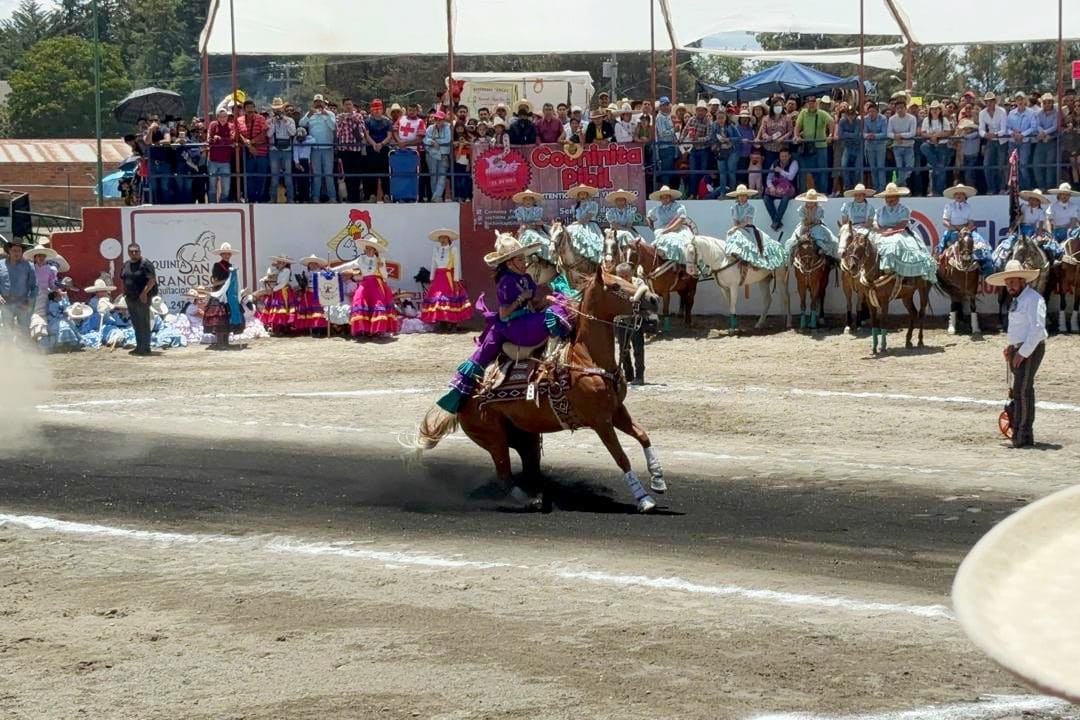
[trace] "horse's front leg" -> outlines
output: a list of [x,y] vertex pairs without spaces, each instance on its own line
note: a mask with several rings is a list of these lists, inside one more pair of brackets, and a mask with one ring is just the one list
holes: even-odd
[[635,499],[638,511],[642,513],[652,512],[656,506],[656,502],[641,484],[633,470],[629,460],[619,442],[614,424],[608,420],[594,426],[593,428],[623,473],[623,478]]
[[977,291],[973,294],[972,294],[969,301],[971,330],[973,338],[981,337],[981,330],[977,308]]
[[667,487],[663,473],[663,469],[658,455],[652,446],[650,438],[644,430],[633,421],[625,405],[621,405],[614,415],[613,422],[617,429],[633,437],[642,446],[650,475],[650,489],[657,493],[666,493]]
[[[729,329],[732,333],[738,330],[737,302],[739,287],[738,283],[725,288],[728,294],[729,310]],[[717,280],[719,285],[719,278]]]

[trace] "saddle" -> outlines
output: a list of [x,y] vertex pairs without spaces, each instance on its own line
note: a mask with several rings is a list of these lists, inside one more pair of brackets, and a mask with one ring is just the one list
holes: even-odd
[[490,403],[524,400],[540,405],[541,398],[547,399],[563,429],[575,430],[582,425],[573,410],[567,395],[571,385],[570,368],[563,362],[570,343],[562,342],[545,354],[546,343],[529,348],[504,342],[501,358],[486,369],[483,379],[474,394],[481,410]]

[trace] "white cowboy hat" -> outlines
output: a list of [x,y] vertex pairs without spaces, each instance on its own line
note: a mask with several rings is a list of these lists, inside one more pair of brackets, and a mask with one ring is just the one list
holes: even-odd
[[1052,202],[1051,198],[1044,195],[1040,188],[1028,191],[1022,191],[1018,194],[1020,198],[1029,200],[1033,199],[1037,200],[1040,204],[1048,204]]
[[380,253],[388,249],[389,245],[388,240],[378,235],[373,234],[354,240],[358,246],[371,247],[375,249]]
[[94,281],[92,286],[84,288],[83,291],[87,293],[108,292],[112,292],[116,290],[116,286],[107,284],[103,279],[99,278]]
[[66,259],[58,253],[52,258],[52,262],[57,268],[60,273],[65,273],[70,271],[70,265]]
[[203,296],[207,293],[201,291],[197,288],[191,288],[185,292],[185,296],[191,298],[198,298]]
[[502,127],[506,127],[506,122],[500,117],[496,116],[492,122],[492,128],[500,126]]
[[1022,264],[1019,260],[1009,260],[1003,271],[991,275],[985,280],[989,285],[996,286],[1004,286],[1006,280],[1013,278],[1020,278],[1028,282],[1034,281],[1040,275],[1040,270],[1024,268]]
[[570,188],[567,191],[567,197],[573,199],[578,199],[578,197],[581,193],[585,193],[590,197],[594,197],[599,193],[598,189],[584,184],[580,184]]
[[744,184],[739,184],[736,189],[726,194],[726,197],[734,198],[736,199],[741,196],[753,197],[758,194],[758,190],[749,188]]
[[118,300],[111,304],[112,309],[121,310],[128,310],[126,296],[120,296]]
[[1046,194],[1051,195],[1068,194],[1072,196],[1080,196],[1080,192],[1072,190],[1070,183],[1064,182],[1057,189],[1050,191],[1049,189]]
[[628,103],[624,103],[620,106],[619,111],[619,115],[628,114],[632,114],[633,112],[632,106]]
[[526,109],[530,114],[533,113],[533,105],[530,101],[526,100],[519,100],[514,104],[515,114],[519,114],[522,109]]
[[943,191],[942,196],[951,199],[958,193],[963,193],[966,197],[970,198],[977,195],[977,190],[973,187],[962,184],[957,184],[957,185],[950,187]]
[[959,121],[957,128],[958,130],[977,129],[977,124],[973,121],[967,118]]
[[275,255],[271,256],[271,263],[280,262],[284,264],[290,265],[296,262],[295,260],[288,256],[284,255]]
[[532,243],[528,245],[522,245],[518,239],[508,234],[497,234],[494,251],[485,255],[483,259],[489,267],[494,268],[507,261],[516,257],[525,256],[535,253],[541,248],[540,243]]
[[910,195],[910,189],[900,186],[893,182],[889,182],[883,191],[876,194],[875,198],[901,197]]
[[712,98],[706,103],[710,106],[717,106],[721,105],[721,101],[717,98]]
[[1043,94],[1040,98],[1040,102],[1045,102],[1047,101],[1056,102],[1056,97],[1052,94],[1047,92]]
[[154,296],[150,302],[150,308],[151,312],[163,317],[169,313],[168,307],[164,300],[159,296]]
[[94,311],[90,306],[83,303],[73,303],[67,310],[67,316],[69,320],[76,321],[82,321],[94,315]]
[[431,231],[428,236],[429,240],[436,242],[441,242],[441,238],[446,237],[453,241],[459,239],[459,234],[454,230],[447,228],[438,228],[438,229]]
[[98,300],[97,309],[98,313],[103,314],[110,312],[115,307],[113,303],[107,298],[102,298]]
[[306,268],[310,264],[318,264],[320,268],[327,266],[327,261],[315,255],[309,255],[299,260],[299,263]]
[[52,248],[41,245],[38,245],[24,251],[24,257],[31,260],[38,255],[45,255],[46,260],[57,258],[57,253]]
[[226,242],[223,242],[220,247],[210,251],[211,253],[219,256],[226,254],[233,255],[240,254],[239,250],[232,247],[230,243]]
[[868,195],[873,195],[875,191],[873,188],[868,188],[862,183],[858,183],[851,189],[844,192],[844,197],[853,197],[857,194],[862,193]]
[[1080,487],[1072,487],[1045,497],[1004,519],[987,533],[968,554],[959,567],[952,588],[952,603],[958,622],[973,642],[994,660],[1041,691],[1080,703],[1080,676],[1075,672],[1080,660],[1080,645],[1074,641],[1080,631],[1075,603],[1080,590],[1080,575],[1069,570],[1075,566],[1076,518],[1080,508]]
[[516,204],[521,204],[528,198],[532,198],[535,202],[539,202],[543,200],[543,195],[531,189],[527,189],[516,193],[512,196],[512,201]]
[[665,196],[669,196],[674,200],[680,199],[682,196],[682,192],[676,189],[671,189],[669,186],[665,185],[649,195],[649,199],[655,201],[660,201]]
[[815,189],[809,189],[804,193],[797,196],[794,199],[799,202],[807,202],[824,203],[828,201],[828,196],[822,193],[820,193]]
[[708,109],[708,102],[703,99],[699,99],[695,105],[695,109]]
[[614,204],[615,201],[620,198],[625,199],[629,204],[635,201],[637,197],[635,193],[620,188],[620,189],[608,193],[604,200],[610,204]]

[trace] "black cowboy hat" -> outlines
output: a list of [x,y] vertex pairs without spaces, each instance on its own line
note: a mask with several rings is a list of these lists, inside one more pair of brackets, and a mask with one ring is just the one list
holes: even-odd
[[425,267],[421,267],[418,272],[414,275],[413,280],[418,283],[425,285],[431,282],[430,270]]

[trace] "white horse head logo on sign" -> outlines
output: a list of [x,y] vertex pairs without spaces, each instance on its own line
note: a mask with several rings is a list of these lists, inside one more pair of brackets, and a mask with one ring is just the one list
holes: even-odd
[[210,252],[216,245],[216,235],[211,231],[207,230],[200,233],[194,242],[184,244],[179,247],[176,254],[176,259],[178,263],[178,268],[181,273],[191,273],[196,269],[196,265],[206,263],[210,257]]

